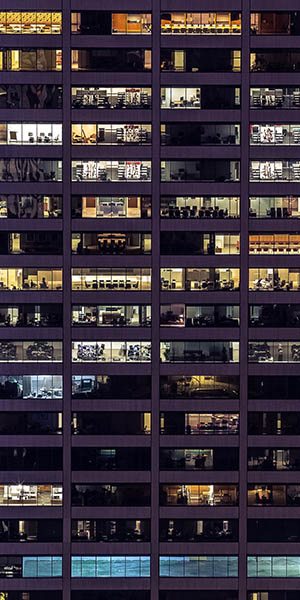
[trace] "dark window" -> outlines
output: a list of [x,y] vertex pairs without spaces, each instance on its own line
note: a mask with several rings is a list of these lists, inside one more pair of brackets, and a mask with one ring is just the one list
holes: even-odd
[[72,506],[150,506],[150,484],[72,484]]

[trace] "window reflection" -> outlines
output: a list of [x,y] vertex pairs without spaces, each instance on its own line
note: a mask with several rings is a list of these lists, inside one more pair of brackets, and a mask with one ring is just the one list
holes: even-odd
[[48,218],[62,218],[62,196],[58,195],[50,195],[50,196],[27,194],[28,195],[22,195],[8,194],[10,195],[0,194],[0,218]]
[[209,555],[199,556],[160,556],[160,576],[165,577],[202,577],[206,578],[231,577],[238,577],[238,557],[229,555],[223,556],[220,555],[216,556]]
[[28,108],[32,109],[36,108],[41,109],[58,109],[62,108],[62,86],[49,84],[2,84],[0,87],[0,108],[14,109],[17,108]]
[[38,48],[24,48],[20,49],[4,48],[0,48],[0,71],[62,71],[62,49]]
[[0,171],[1,173],[0,180],[7,183],[18,182],[30,182],[32,183],[42,181],[50,182],[62,181],[62,162],[61,160],[34,158],[2,158],[0,161]]
[[0,578],[27,578],[62,577],[62,556],[16,556],[2,555],[0,569]]
[[267,556],[247,556],[247,575],[254,578],[261,577],[265,578],[292,577],[300,578],[300,556]]
[[150,578],[150,556],[102,556],[75,556],[71,557],[71,577],[76,578],[91,578],[103,577],[107,578],[118,577],[143,577]]

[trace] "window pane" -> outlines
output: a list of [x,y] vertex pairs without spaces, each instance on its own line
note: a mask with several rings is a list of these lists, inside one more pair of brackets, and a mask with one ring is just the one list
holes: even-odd
[[170,559],[170,570],[169,575],[175,577],[183,577],[184,573],[184,558],[182,557],[171,556]]
[[81,557],[82,567],[82,577],[96,577],[96,557],[90,556],[83,556]]
[[111,569],[110,558],[108,557],[102,556],[98,556],[97,559],[97,577],[110,577],[111,575]]
[[52,562],[51,557],[47,556],[40,556],[42,557],[38,557],[38,577],[51,577],[52,575]]
[[184,576],[189,577],[198,577],[198,557],[184,557]]
[[199,556],[199,576],[202,577],[211,577],[216,576],[216,577],[220,576],[218,573],[218,569],[217,567],[215,574],[214,571],[214,560],[219,557],[207,556]]
[[[126,556],[126,577],[140,577],[140,561],[139,557],[134,557]],[[122,571],[125,567],[125,564],[120,567]]]
[[71,577],[81,577],[81,558],[77,556],[73,556],[71,562]]
[[257,575],[259,577],[271,577],[272,572],[271,571],[271,557],[267,556],[258,556],[257,559],[258,570]]
[[[287,568],[286,575],[282,574],[282,576],[291,577],[300,577],[300,557],[298,556],[287,556],[286,559]],[[273,574],[274,572],[274,566],[273,568]],[[278,576],[281,576],[280,572]],[[285,557],[280,557],[283,558]]]
[[23,577],[37,577],[38,570],[37,559],[36,557],[23,557],[23,565],[22,567]]
[[125,577],[125,557],[112,556],[111,559],[111,577]]

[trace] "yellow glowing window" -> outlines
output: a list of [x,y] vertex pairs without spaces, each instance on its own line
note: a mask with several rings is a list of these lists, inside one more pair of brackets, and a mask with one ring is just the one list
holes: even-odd
[[147,433],[151,433],[151,413],[144,413],[143,416],[143,424],[144,432]]
[[62,70],[62,50],[56,50],[56,59],[55,70]]
[[0,12],[0,33],[6,33],[6,12]]
[[62,31],[62,16],[61,12],[35,12],[37,11],[27,12],[4,11],[0,13],[0,33],[7,34],[60,34]]
[[234,50],[233,53],[233,70],[238,71],[240,71],[241,61],[241,54],[240,50]]
[[11,70],[18,70],[20,67],[20,51],[18,50],[12,50],[11,53]]

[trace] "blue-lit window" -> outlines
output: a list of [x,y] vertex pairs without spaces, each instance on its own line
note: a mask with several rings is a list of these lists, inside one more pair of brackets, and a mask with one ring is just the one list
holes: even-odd
[[248,556],[248,577],[278,577],[276,578],[285,577],[300,577],[300,556]]
[[39,578],[42,577],[62,577],[62,556],[27,556],[22,558],[22,576],[25,577]]
[[73,556],[71,560],[71,576],[83,578],[84,577],[119,577],[150,577],[150,556]]
[[238,556],[162,556],[160,559],[160,576],[165,577],[238,577]]

